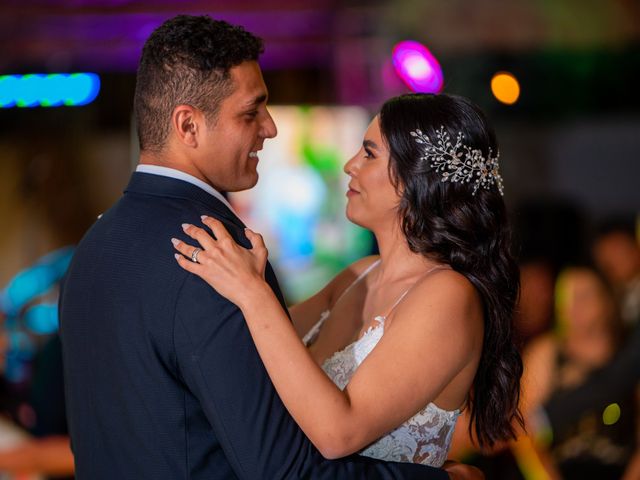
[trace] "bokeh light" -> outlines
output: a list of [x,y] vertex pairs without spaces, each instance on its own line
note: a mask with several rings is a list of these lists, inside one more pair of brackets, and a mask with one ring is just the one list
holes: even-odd
[[439,93],[442,89],[444,80],[442,70],[437,60],[426,47],[418,42],[412,41],[404,41],[397,44],[393,50],[393,63],[395,70],[402,80],[415,92],[430,93]]
[[48,74],[4,75],[0,76],[0,108],[21,107],[42,107],[79,106],[91,103],[98,95],[100,88],[100,79],[98,75],[93,73],[55,73]]
[[605,408],[602,416],[604,425],[612,425],[618,422],[621,415],[621,411],[620,406],[616,403],[612,403]]
[[516,103],[520,95],[520,86],[518,81],[513,74],[506,72],[498,72],[493,77],[491,81],[491,90],[496,99],[502,103],[509,105]]

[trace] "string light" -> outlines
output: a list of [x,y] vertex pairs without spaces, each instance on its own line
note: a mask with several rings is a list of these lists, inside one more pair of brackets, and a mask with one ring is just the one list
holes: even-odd
[[0,75],[0,108],[7,108],[16,107],[20,108],[39,107],[79,106],[91,103],[97,96],[100,89],[100,79],[98,75],[93,73],[63,73],[41,74],[36,73],[23,75]]

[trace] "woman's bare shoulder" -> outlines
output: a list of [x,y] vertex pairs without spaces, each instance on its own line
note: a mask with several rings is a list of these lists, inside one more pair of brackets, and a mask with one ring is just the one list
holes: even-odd
[[456,310],[460,308],[482,308],[480,295],[473,283],[464,275],[450,268],[438,270],[427,275],[420,280],[411,291],[411,300],[414,305],[419,305],[432,306],[437,305]]
[[[456,339],[453,343],[466,349],[471,349],[476,346],[478,338],[482,338],[484,327],[482,301],[479,293],[470,281],[463,275],[450,269],[436,271],[424,277],[412,288],[396,310],[393,323],[399,322],[405,324],[414,335],[419,336],[437,337],[441,342],[447,343]],[[460,333],[455,336],[449,335],[452,330]]]

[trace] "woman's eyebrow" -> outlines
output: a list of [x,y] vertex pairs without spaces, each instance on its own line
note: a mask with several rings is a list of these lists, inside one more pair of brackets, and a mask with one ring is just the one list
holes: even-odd
[[367,148],[371,148],[377,150],[379,150],[379,148],[377,144],[371,140],[365,139],[362,144],[363,144],[363,147]]

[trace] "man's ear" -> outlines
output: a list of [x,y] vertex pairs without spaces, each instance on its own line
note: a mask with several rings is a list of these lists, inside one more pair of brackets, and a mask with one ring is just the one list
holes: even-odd
[[171,125],[178,139],[185,145],[189,147],[196,148],[198,145],[198,134],[204,120],[202,113],[197,109],[189,105],[179,105],[174,108],[171,119]]

